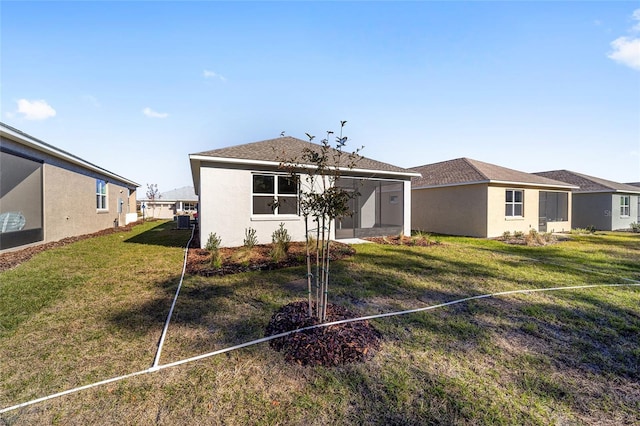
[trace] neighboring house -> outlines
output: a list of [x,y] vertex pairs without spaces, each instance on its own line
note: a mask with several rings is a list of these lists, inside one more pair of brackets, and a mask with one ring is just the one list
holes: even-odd
[[571,193],[572,185],[527,173],[467,158],[461,158],[447,161],[410,168],[422,175],[412,179],[412,229],[443,234],[482,237],[499,237],[505,232],[528,232],[532,229],[541,232],[558,232],[571,230]]
[[27,245],[55,241],[68,237],[81,235],[128,223],[136,220],[135,203],[138,184],[48,144],[0,122],[0,251]]
[[[305,240],[305,224],[298,208],[298,187],[289,174],[279,168],[281,156],[299,157],[306,147],[317,151],[321,146],[291,137],[273,139],[198,153],[189,155],[195,190],[199,197],[199,224],[201,244],[205,244],[209,234],[214,233],[222,239],[222,245],[229,247],[242,245],[247,228],[255,229],[259,243],[270,243],[273,232],[282,222],[294,241]],[[412,171],[360,156],[354,169],[342,168],[339,185],[360,194],[349,203],[353,215],[339,220],[333,225],[331,238],[342,239],[387,235],[410,234],[411,194],[410,178],[418,175]],[[272,209],[273,200],[279,200],[279,208]],[[298,182],[305,183],[305,176],[301,175]]]
[[[640,197],[638,197],[638,218],[637,223],[640,223]],[[632,183],[628,183],[628,185],[631,185],[636,187],[640,187],[640,182],[630,182]]]
[[140,210],[140,215],[144,205],[144,216],[147,218],[172,219],[178,215],[186,215],[195,216],[197,212],[197,208],[198,196],[196,195],[193,187],[184,187],[161,193],[158,198],[152,201],[147,199],[139,200]]
[[639,200],[640,196],[640,188],[632,185],[611,181],[566,170],[557,170],[535,173],[538,175],[569,183],[578,187],[573,192],[573,227],[580,228],[594,227],[599,230],[610,230],[629,229],[634,222],[640,222]]

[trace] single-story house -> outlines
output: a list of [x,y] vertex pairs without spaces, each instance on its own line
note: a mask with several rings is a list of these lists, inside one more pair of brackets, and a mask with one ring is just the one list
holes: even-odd
[[625,184],[566,170],[556,170],[536,173],[538,175],[565,182],[578,187],[573,190],[573,227],[580,228],[594,227],[599,230],[615,230],[631,228],[631,223],[640,222],[640,188],[633,185]]
[[193,186],[187,186],[160,193],[158,198],[154,200],[144,199],[138,201],[140,215],[144,215],[145,218],[171,219],[178,215],[183,215],[196,216],[198,197],[195,193]]
[[64,238],[86,234],[135,221],[137,217],[135,210],[136,190],[139,184],[57,148],[5,124],[0,124],[0,251],[59,240]]
[[[282,137],[273,139],[196,153],[189,156],[195,191],[199,198],[198,218],[201,244],[205,244],[210,234],[214,233],[222,239],[221,246],[241,246],[245,238],[245,230],[254,229],[259,243],[270,243],[273,232],[283,223],[294,241],[303,241],[305,237],[305,222],[299,211],[298,196],[298,185],[305,181],[304,167],[299,168],[297,183],[288,172],[280,168],[282,156],[299,158],[305,148],[319,151],[319,145],[291,137]],[[343,167],[337,184],[360,194],[349,202],[353,216],[340,218],[331,227],[332,231],[331,238],[342,239],[387,235],[410,234],[411,214],[411,186],[410,179],[418,174],[406,169],[359,156],[354,168]],[[274,200],[278,200],[278,208],[272,208]]]
[[412,229],[443,234],[489,238],[501,236],[506,232],[528,232],[532,229],[541,232],[558,232],[571,230],[571,185],[547,178],[467,158],[460,158],[447,161],[410,168],[422,176],[412,178]]

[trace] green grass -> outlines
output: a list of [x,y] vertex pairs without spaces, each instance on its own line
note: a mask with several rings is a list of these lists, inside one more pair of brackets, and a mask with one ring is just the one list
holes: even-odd
[[[65,423],[130,424],[432,424],[631,424],[640,422],[640,288],[616,287],[515,295],[476,300],[431,311],[373,320],[384,337],[382,349],[369,362],[334,368],[290,366],[264,343],[252,347],[73,394],[0,415],[5,424]],[[77,386],[150,367],[177,282],[188,232],[170,229],[172,224],[155,222],[136,227],[131,233],[95,238],[43,253],[17,268],[0,274],[0,408]],[[640,280],[640,235],[628,233],[572,235],[568,241],[545,247],[512,246],[497,241],[439,236],[442,244],[428,247],[358,245],[356,257],[332,264],[331,302],[344,305],[360,315],[418,308],[485,293],[531,288],[622,283],[622,278]],[[224,277],[186,277],[160,360],[164,364],[261,337],[270,317],[281,305],[306,298],[305,269],[301,267],[275,271],[247,273]]]

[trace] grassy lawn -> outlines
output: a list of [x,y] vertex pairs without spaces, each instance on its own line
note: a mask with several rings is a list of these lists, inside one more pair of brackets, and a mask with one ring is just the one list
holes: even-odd
[[[640,424],[640,287],[603,287],[487,298],[425,312],[372,320],[384,339],[382,348],[370,362],[334,368],[290,366],[265,343],[153,373],[145,374],[0,414],[0,424],[329,424]],[[90,239],[42,253],[13,270],[0,273],[0,409],[85,384],[149,368],[178,282],[188,231],[174,230],[171,223],[152,222],[138,226],[131,232]],[[490,240],[443,237],[441,245],[425,247],[358,245],[355,257],[332,264],[332,301],[363,315],[418,308],[480,294],[530,288],[626,283],[623,278],[640,280],[640,234],[613,233],[570,237],[569,241],[546,247],[513,246]],[[262,337],[271,314],[284,304],[305,298],[304,267],[217,277],[186,276],[159,363],[165,364]]]

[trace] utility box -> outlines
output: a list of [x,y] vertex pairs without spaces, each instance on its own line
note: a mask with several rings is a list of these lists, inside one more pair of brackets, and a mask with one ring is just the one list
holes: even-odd
[[181,215],[177,216],[177,228],[180,229],[189,229],[190,227],[190,216],[186,215]]

